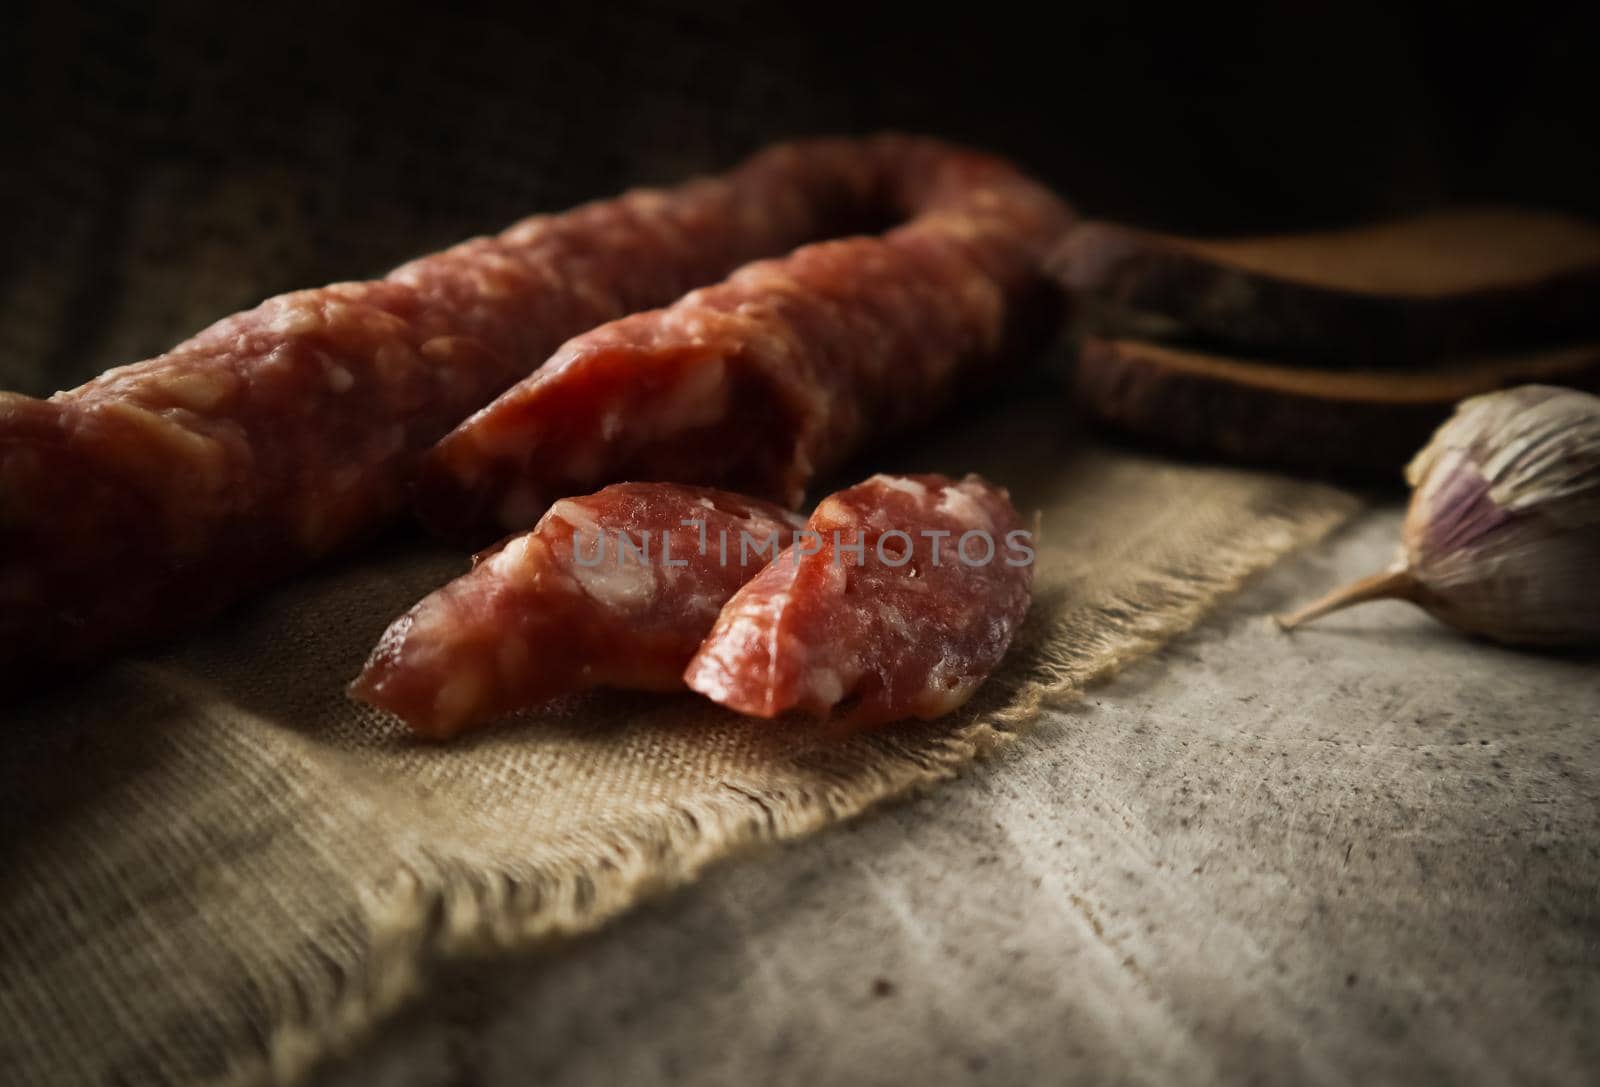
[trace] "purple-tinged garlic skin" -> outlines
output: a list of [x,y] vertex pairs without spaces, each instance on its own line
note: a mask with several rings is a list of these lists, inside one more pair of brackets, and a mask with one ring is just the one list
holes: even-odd
[[1550,646],[1600,644],[1600,397],[1564,388],[1530,385],[1466,399],[1405,470],[1413,491],[1396,563],[1390,570],[1337,592],[1280,621],[1286,629],[1350,604],[1384,598],[1410,600],[1457,629],[1509,644]]

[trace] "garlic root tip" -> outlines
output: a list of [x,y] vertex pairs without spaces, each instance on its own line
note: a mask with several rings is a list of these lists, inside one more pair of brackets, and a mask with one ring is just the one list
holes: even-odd
[[1289,614],[1273,617],[1280,629],[1287,632],[1303,624],[1344,608],[1369,601],[1387,599],[1416,600],[1417,583],[1408,569],[1384,571],[1362,578],[1341,587]]

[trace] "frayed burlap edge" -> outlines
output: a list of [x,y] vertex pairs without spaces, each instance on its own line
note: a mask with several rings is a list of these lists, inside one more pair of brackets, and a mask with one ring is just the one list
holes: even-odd
[[1027,674],[1004,705],[943,736],[880,755],[840,780],[809,789],[760,795],[730,785],[721,798],[641,812],[628,826],[599,828],[584,836],[562,861],[522,869],[420,855],[383,885],[361,891],[361,922],[371,936],[364,957],[348,966],[332,992],[314,990],[285,975],[273,1006],[283,1010],[266,1031],[265,1043],[236,1054],[222,1083],[234,1087],[299,1083],[326,1059],[348,1052],[382,1021],[419,993],[430,970],[449,961],[506,950],[530,950],[549,942],[592,931],[645,898],[684,886],[714,862],[773,843],[793,840],[954,777],[974,760],[995,750],[1037,720],[1044,709],[1065,702],[1193,627],[1216,604],[1274,561],[1323,537],[1354,514],[1361,504],[1353,497],[1322,491],[1321,505],[1294,517],[1266,517],[1248,544],[1233,540],[1227,549],[1138,585],[1134,591],[1057,620],[1036,635]]

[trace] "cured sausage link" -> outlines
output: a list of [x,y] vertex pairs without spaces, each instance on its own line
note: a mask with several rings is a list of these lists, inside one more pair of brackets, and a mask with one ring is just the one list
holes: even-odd
[[716,618],[721,605],[778,550],[789,545],[804,519],[773,505],[717,490],[668,484],[617,484],[588,496],[557,501],[531,532],[512,538],[481,558],[469,572],[425,598],[389,628],[351,689],[352,696],[399,715],[419,734],[438,739],[551,698],[599,685],[655,690],[682,689],[682,671]]
[[25,674],[33,665],[81,661],[173,630],[376,529],[400,508],[416,454],[546,358],[565,338],[643,306],[658,305],[749,260],[883,219],[891,199],[882,189],[882,140],[835,140],[775,146],[726,175],[663,191],[641,190],[554,216],[540,216],[403,266],[382,280],[339,284],[280,296],[216,324],[162,356],[119,369],[44,400],[0,392],[0,674]]
[[890,202],[912,219],[883,235],[827,241],[742,268],[721,284],[694,291],[666,309],[628,316],[569,340],[545,365],[453,431],[429,453],[417,480],[417,511],[436,533],[473,542],[532,524],[550,501],[619,479],[659,479],[726,487],[795,505],[814,475],[840,463],[867,441],[929,415],[962,383],[994,372],[1053,331],[1054,289],[1042,273],[1045,256],[1070,223],[1071,213],[1057,199],[1000,160],[921,141],[885,139],[874,145]]
[[688,686],[741,713],[769,718],[793,709],[824,716],[839,707],[842,719],[859,727],[911,717],[936,718],[964,704],[1002,659],[1030,604],[1033,548],[1005,491],[973,475],[960,482],[936,475],[897,477],[879,475],[825,499],[811,516],[804,537],[735,593],[684,673]]

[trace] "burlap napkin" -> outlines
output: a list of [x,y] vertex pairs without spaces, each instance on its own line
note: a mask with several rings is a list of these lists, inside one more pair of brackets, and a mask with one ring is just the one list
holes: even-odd
[[73,689],[6,712],[4,873],[0,896],[0,1066],[14,1082],[290,1081],[403,1001],[438,962],[591,930],[648,894],[689,881],[707,864],[757,843],[809,834],[886,799],[944,779],[1056,699],[1191,625],[1215,599],[1279,555],[1322,534],[1355,507],[1349,495],[1272,476],[1193,466],[1075,444],[1061,396],[1045,386],[1016,391],[963,424],[878,454],[867,467],[982,472],[1010,486],[1019,507],[1043,512],[1035,607],[1003,670],[957,716],[840,740],[799,721],[746,721],[694,697],[599,693],[531,714],[446,747],[417,744],[394,723],[346,700],[342,689],[389,618],[464,566],[463,558],[404,536],[256,601],[171,649],[122,661]]

